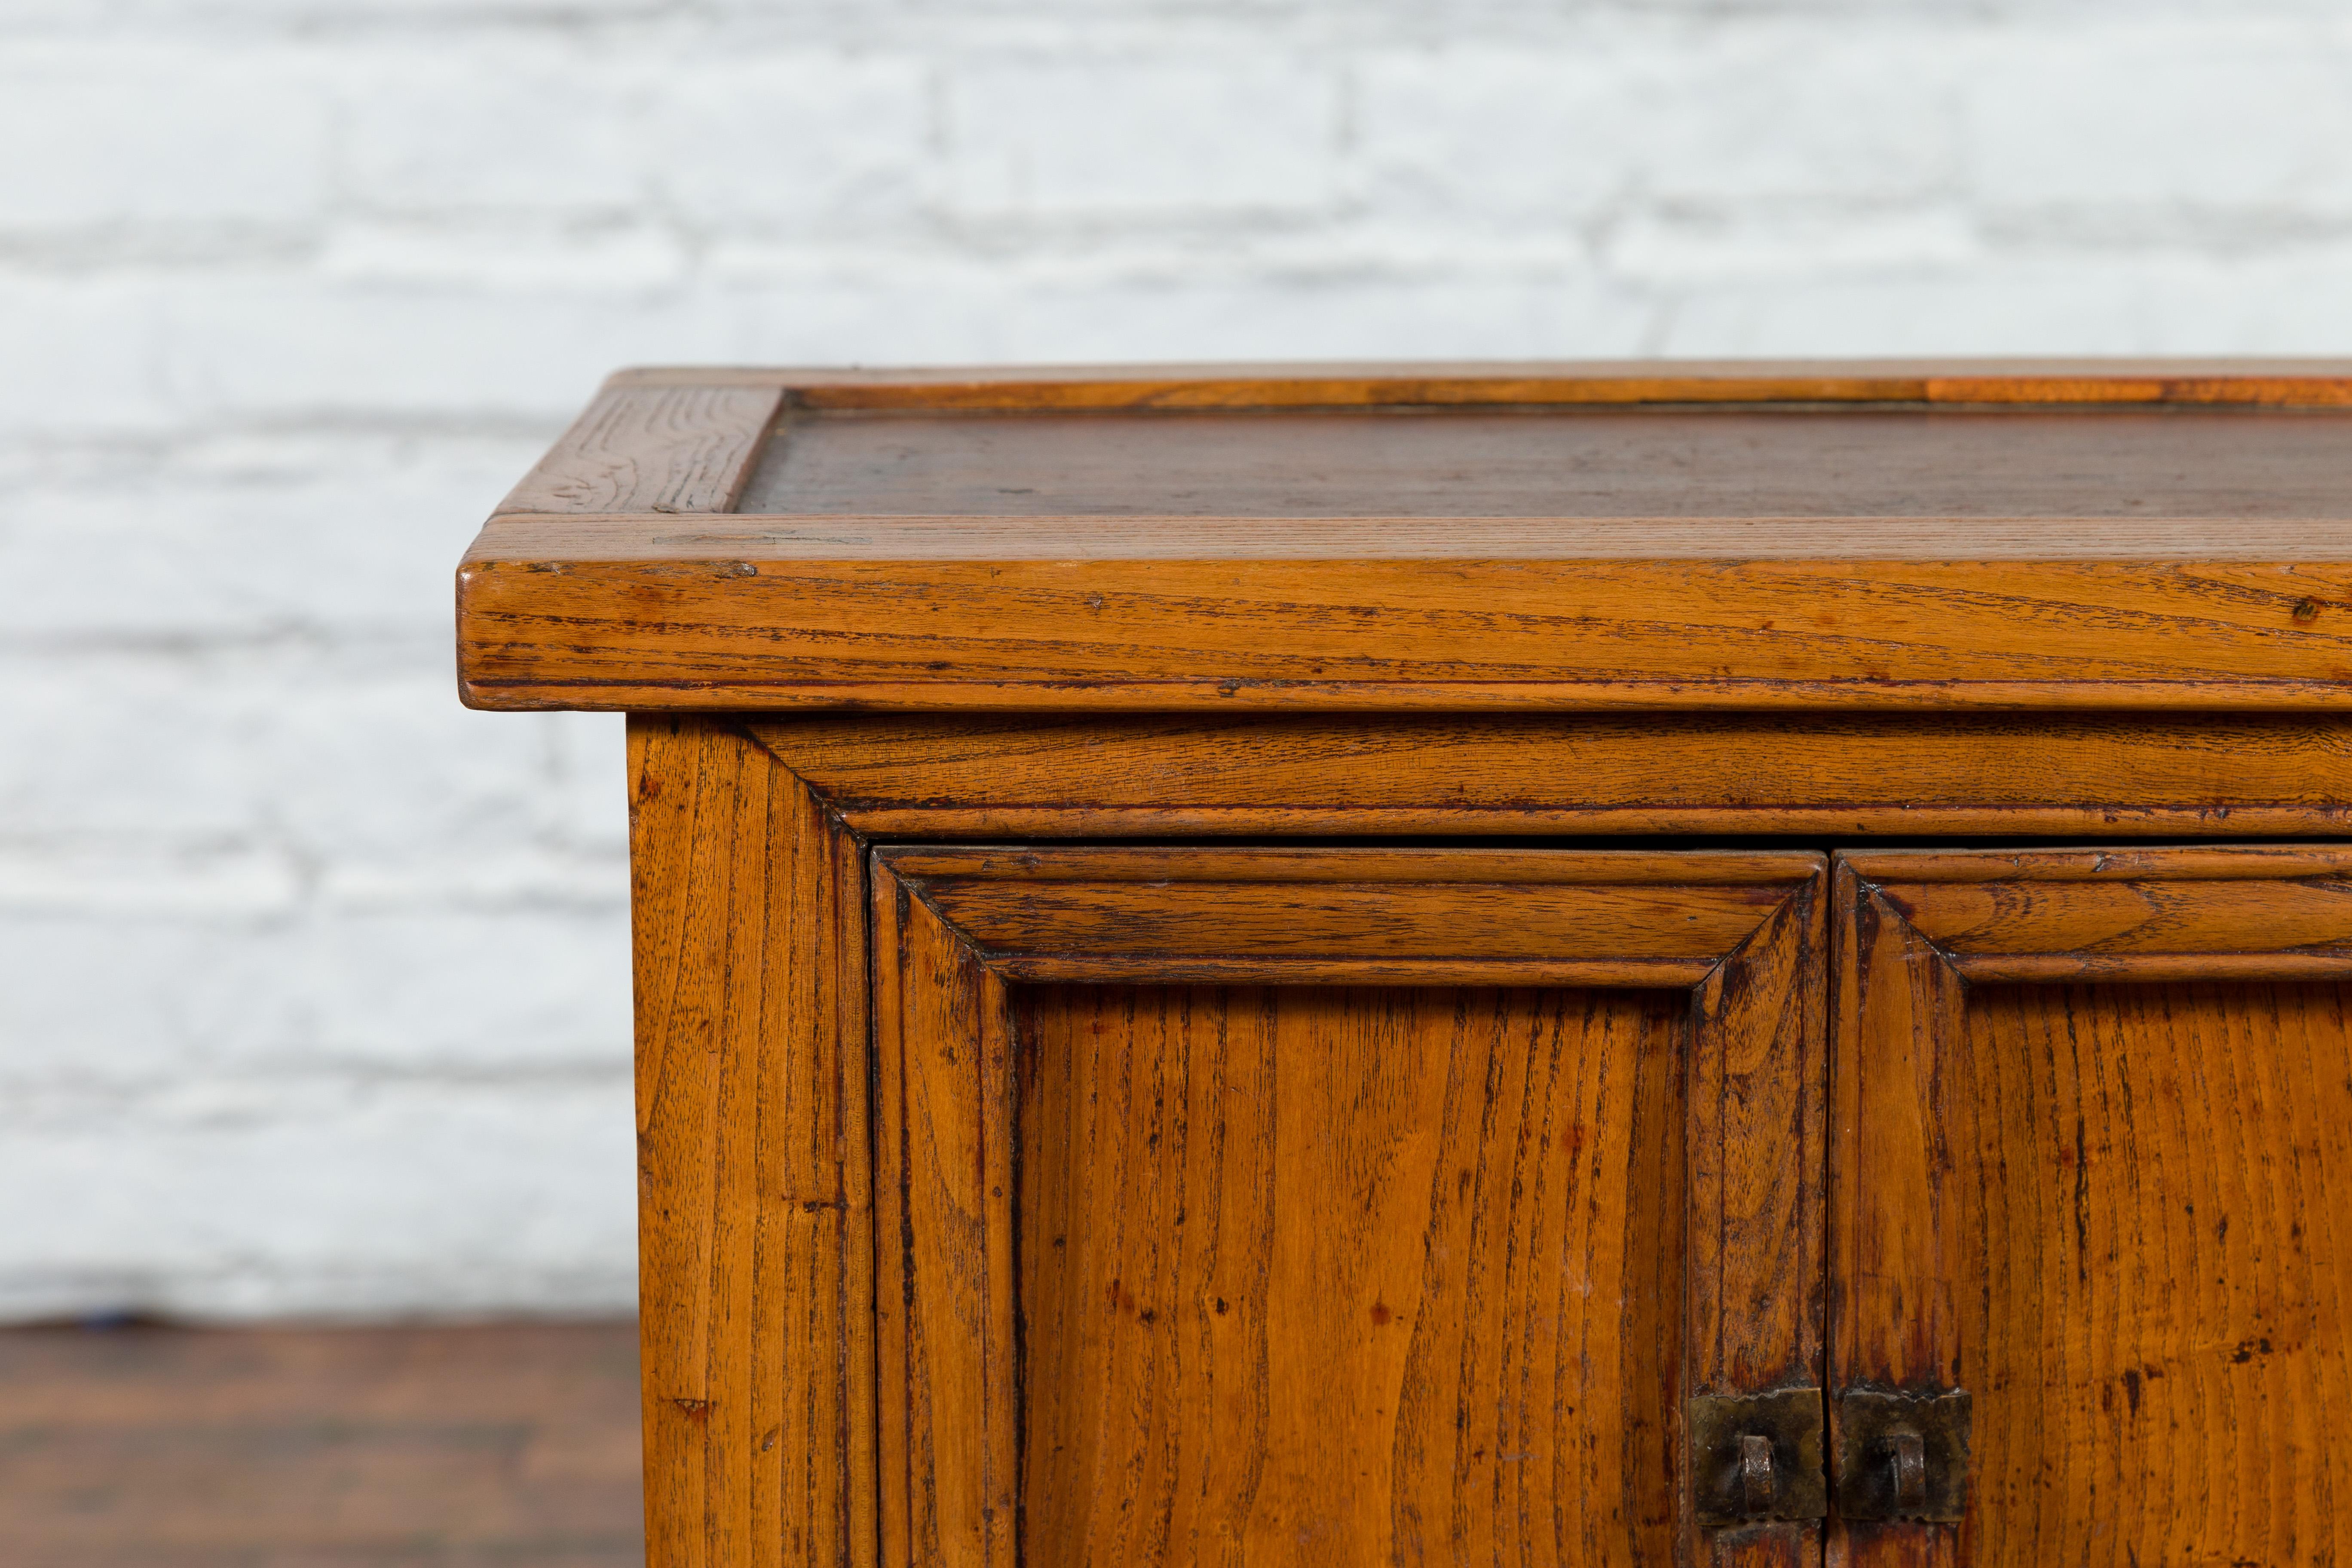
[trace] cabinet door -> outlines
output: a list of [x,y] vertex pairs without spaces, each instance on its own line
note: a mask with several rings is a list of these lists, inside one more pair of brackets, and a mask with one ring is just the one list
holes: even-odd
[[1849,1563],[2155,1568],[2158,1564],[2335,1563],[2352,1542],[2352,1452],[2327,1434],[2351,1405],[2352,1042],[2344,983],[2352,977],[2352,851],[2295,847],[1858,854],[1839,857],[1839,989],[1832,1060],[1831,1375],[1842,1549]]
[[1807,1561],[1819,1553],[1818,1205],[1826,963],[1825,866],[1815,855],[1331,849],[901,849],[874,854],[879,1449],[883,1563],[1006,1568],[1434,1563],[1540,1565]]

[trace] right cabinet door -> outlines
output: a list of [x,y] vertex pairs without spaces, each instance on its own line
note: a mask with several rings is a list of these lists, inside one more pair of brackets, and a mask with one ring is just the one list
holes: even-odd
[[1832,1047],[1830,1409],[1837,1516],[1830,1561],[2079,1568],[2336,1563],[2352,1548],[2352,850],[2286,847],[1857,853],[1839,857],[1836,872],[1837,992]]

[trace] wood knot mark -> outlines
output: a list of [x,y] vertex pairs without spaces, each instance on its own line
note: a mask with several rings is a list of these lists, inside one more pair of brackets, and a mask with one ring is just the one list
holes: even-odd
[[2299,623],[2306,623],[2315,620],[2320,613],[2321,604],[2313,598],[2306,597],[2297,601],[2292,608],[2292,618]]

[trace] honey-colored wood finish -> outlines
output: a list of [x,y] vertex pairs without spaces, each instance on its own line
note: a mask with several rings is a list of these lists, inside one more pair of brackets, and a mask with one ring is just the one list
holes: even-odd
[[2334,1440],[2333,1419],[2352,1397],[2343,1303],[2352,1286],[2352,1250],[2334,1219],[2352,1196],[2352,1036],[2340,982],[2352,974],[2352,850],[2283,848],[1879,852],[1839,858],[1840,1003],[1833,1039],[1832,1386],[1969,1390],[1974,1398],[1972,1498],[1964,1524],[1848,1523],[1832,1552],[1846,1563],[2110,1564],[2331,1563],[2342,1552],[2352,1461]]
[[[459,572],[460,688],[477,707],[630,710],[649,1554],[654,1568],[1249,1568],[1286,1563],[2256,1565],[2328,1563],[2352,1489],[2326,1419],[2352,1400],[2340,1246],[2352,1111],[2352,364],[1996,363],[1205,367],[1076,371],[624,372],[487,525]],[[1970,1393],[1976,1468],[1957,1522],[1843,1521],[1701,1526],[1685,1400],[1820,1386],[1827,1394]],[[1748,1472],[1714,1469],[1707,1517]]]
[[473,559],[460,595],[467,696],[479,707],[721,710],[852,705],[908,710],[1784,708],[2318,708],[2336,703],[2352,671],[2352,564],[2055,562],[1612,561],[1582,554],[1572,560],[755,562],[744,556],[671,562]]
[[1695,1540],[1678,1479],[1681,1395],[1817,1385],[1818,1215],[1807,1173],[1818,1139],[1822,862],[1811,855],[1371,850],[893,849],[876,856],[875,909],[883,1561],[893,1563],[1117,1565],[1232,1563],[1807,1561],[1819,1548],[1811,1522],[1761,1523]]
[[615,372],[608,388],[728,386],[780,391],[788,407],[824,411],[1126,412],[1336,408],[1664,405],[1728,404],[2323,408],[2352,405],[2352,362],[2300,359],[1807,361],[1435,362],[1259,365],[1167,364],[1129,366],[906,369],[647,367]]
[[664,1568],[731,1568],[749,1563],[870,1564],[875,1542],[871,1461],[870,1171],[863,1067],[866,1006],[863,880],[854,840],[794,777],[737,730],[689,717],[634,720],[629,758],[636,1001],[641,1292],[649,1560]]
[[459,574],[460,689],[475,706],[656,709],[1409,710],[2331,707],[2352,669],[2347,379],[2327,367],[1903,371],[1795,367],[1685,372],[1509,367],[1421,374],[1023,377],[975,375],[650,377],[616,385],[477,541]]
[[915,837],[1355,835],[1801,834],[1828,838],[1931,834],[2245,837],[2342,833],[2352,817],[2352,718],[2314,715],[1729,715],[1324,716],[778,718],[751,720],[749,729],[828,807],[861,834]]

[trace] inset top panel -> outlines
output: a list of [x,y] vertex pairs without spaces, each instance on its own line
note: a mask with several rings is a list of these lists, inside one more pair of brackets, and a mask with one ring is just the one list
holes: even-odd
[[1811,405],[1769,408],[1385,408],[1345,412],[947,414],[803,412],[787,415],[770,437],[735,510],[781,516],[1675,519],[1846,518],[2322,519],[2352,513],[2352,411],[2263,412],[2210,407],[2049,411]]

